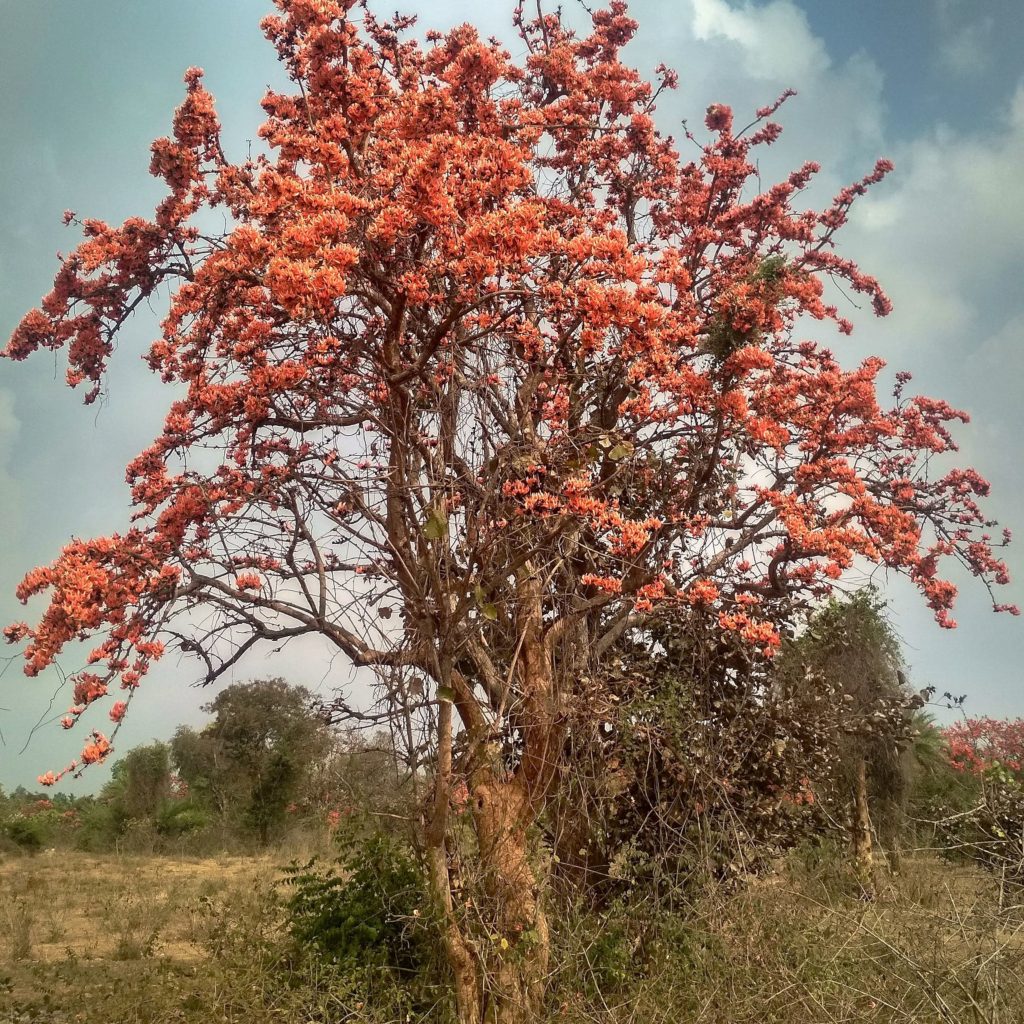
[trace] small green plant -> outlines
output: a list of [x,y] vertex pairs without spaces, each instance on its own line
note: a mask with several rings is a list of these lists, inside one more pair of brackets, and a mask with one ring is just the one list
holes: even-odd
[[587,972],[587,986],[591,995],[606,995],[620,991],[633,980],[637,972],[637,965],[635,957],[636,941],[631,935],[625,921],[613,919],[605,920],[595,931],[592,942],[586,950]]

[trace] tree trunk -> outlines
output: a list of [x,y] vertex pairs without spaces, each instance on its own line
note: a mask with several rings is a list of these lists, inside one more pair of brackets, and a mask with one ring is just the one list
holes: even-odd
[[451,891],[445,844],[435,845],[427,841],[427,864],[430,887],[440,910],[445,954],[452,972],[458,1024],[480,1024],[483,1004],[481,996],[480,971],[477,959],[463,934],[456,916]]
[[527,829],[532,819],[530,802],[524,789],[514,782],[502,783],[492,782],[476,786],[473,791],[473,813],[479,845],[484,889],[488,901],[490,934],[488,965],[484,982],[486,992],[483,1019],[489,1024],[522,1024],[540,1019],[550,953],[549,927],[543,908],[539,884],[529,859]]
[[[460,1024],[525,1024],[541,1019],[550,952],[550,938],[538,881],[530,861],[528,833],[548,795],[560,749],[562,726],[554,698],[555,692],[550,653],[544,636],[540,579],[528,564],[521,570],[516,610],[520,639],[515,664],[522,690],[514,711],[524,741],[521,762],[514,770],[503,763],[499,748],[487,742],[487,727],[470,685],[453,664],[449,648],[437,642],[437,680],[447,688],[451,697],[439,699],[437,763],[434,796],[426,827],[431,883],[442,912],[445,949],[452,970]],[[469,750],[465,765],[476,844],[475,877],[464,879],[465,890],[454,892],[451,866],[458,835],[446,825],[455,780],[452,758],[452,701],[465,727]],[[464,899],[473,919],[473,934],[468,933],[461,904]]]
[[452,775],[452,704],[444,699],[439,704],[438,727],[438,757],[432,802],[427,818],[424,834],[429,886],[439,915],[446,956],[451,969],[459,1024],[480,1024],[482,1009],[479,960],[463,934],[455,908],[448,862],[447,832],[448,812]]
[[862,756],[858,761],[854,787],[854,811],[851,832],[853,861],[857,877],[867,896],[872,897],[874,893],[872,835],[867,792],[866,759]]
[[472,794],[472,812],[479,850],[480,886],[475,902],[485,933],[477,942],[468,939],[461,926],[459,908],[453,895],[446,837],[438,830],[439,818],[432,814],[426,829],[426,855],[430,886],[441,915],[445,954],[451,969],[459,1024],[525,1024],[540,1020],[550,953],[549,927],[541,901],[538,881],[530,863],[528,838],[529,802],[523,790],[514,783],[489,782],[475,787]]

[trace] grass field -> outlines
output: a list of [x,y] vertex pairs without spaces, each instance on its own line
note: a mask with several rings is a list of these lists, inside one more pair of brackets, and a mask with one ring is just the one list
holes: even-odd
[[61,851],[32,857],[9,857],[0,864],[0,891],[4,893],[0,920],[5,946],[0,974],[0,1020],[92,1021],[98,1013],[108,1021],[241,1020],[227,1009],[218,1017],[204,1017],[205,1011],[245,981],[238,968],[246,959],[234,943],[250,947],[248,965],[259,974],[270,972],[268,952],[278,938],[279,916],[274,885],[281,857],[175,859],[166,857],[102,856]]
[[[919,856],[875,903],[864,903],[846,889],[831,866],[793,860],[780,874],[702,896],[659,952],[647,954],[643,968],[618,963],[627,976],[615,979],[597,959],[607,935],[560,949],[562,967],[553,981],[552,1019],[569,1021],[764,1022],[815,1024],[858,1021],[1024,1023],[1024,901],[988,874]],[[401,1021],[366,1005],[358,983],[296,955],[282,934],[281,895],[275,883],[287,855],[188,859],[59,853],[8,857],[0,862],[0,1022],[55,1024],[102,1021],[118,1024],[187,1022]],[[408,1020],[445,1020],[439,1013]]]

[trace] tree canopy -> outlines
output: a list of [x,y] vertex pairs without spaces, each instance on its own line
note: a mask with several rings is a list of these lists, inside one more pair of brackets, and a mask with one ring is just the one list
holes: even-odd
[[283,820],[286,809],[315,769],[325,760],[332,746],[332,737],[324,720],[317,713],[308,689],[290,686],[278,678],[233,684],[220,691],[204,708],[215,719],[199,731],[184,726],[178,729],[170,747],[177,770],[189,789],[210,801],[223,816],[234,811],[265,840]]
[[[52,565],[32,571],[17,590],[22,600],[49,591],[52,603],[37,626],[9,626],[10,640],[28,640],[26,670],[38,673],[70,639],[102,635],[75,690],[75,713],[117,681],[132,689],[169,640],[205,657],[212,678],[258,642],[318,631],[361,664],[410,666],[440,676],[439,649],[457,650],[493,706],[505,702],[508,664],[583,627],[598,655],[634,615],[669,614],[678,603],[706,603],[751,644],[776,645],[773,607],[794,592],[823,592],[859,555],[909,573],[945,625],[957,588],[938,574],[942,560],[958,560],[989,581],[1005,580],[975,498],[988,488],[972,469],[928,479],[926,462],[953,447],[947,424],[965,417],[938,400],[907,396],[901,374],[893,407],[878,404],[879,358],[845,371],[830,352],[793,336],[799,317],[846,321],[825,301],[822,276],[846,281],[884,315],[890,306],[878,284],[832,250],[853,201],[890,169],[885,160],[820,214],[793,207],[818,167],[810,163],[768,190],[756,193],[752,151],[777,139],[773,104],[739,132],[727,107],[711,107],[705,120],[713,139],[689,162],[654,128],[654,98],[675,79],[665,70],[656,89],[618,59],[635,26],[620,3],[595,14],[593,34],[576,39],[555,15],[517,19],[529,55],[521,67],[466,25],[423,46],[402,37],[410,19],[380,22],[353,3],[291,0],[263,24],[299,91],[263,97],[270,155],[232,164],[223,151],[213,101],[194,68],[171,137],[154,142],[151,169],[169,188],[153,219],[131,218],[120,227],[84,220],[85,242],[64,259],[53,292],[17,326],[4,354],[20,360],[40,348],[67,348],[69,383],[96,399],[117,337],[133,310],[167,284],[174,287],[163,333],[145,355],[153,371],[187,391],[172,403],[163,434],[128,467],[138,524],[127,534],[73,542]],[[196,214],[221,207],[231,220],[222,235],[207,235]],[[460,714],[480,725],[472,693],[458,686]],[[217,623],[197,630],[190,613],[201,604]],[[384,617],[388,599],[399,601],[401,623]],[[380,607],[381,619],[351,610]]]

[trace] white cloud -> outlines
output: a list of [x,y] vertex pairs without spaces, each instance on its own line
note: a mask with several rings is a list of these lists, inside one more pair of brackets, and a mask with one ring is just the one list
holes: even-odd
[[708,104],[722,102],[733,106],[739,125],[757,109],[774,101],[785,89],[795,89],[799,95],[788,102],[777,117],[786,129],[781,143],[758,154],[763,181],[777,180],[807,159],[819,160],[825,171],[807,196],[808,203],[824,203],[848,180],[868,171],[883,152],[885,109],[883,99],[884,75],[864,52],[838,62],[831,57],[823,41],[813,33],[805,14],[790,0],[775,0],[763,5],[722,0],[685,0],[667,17],[665,0],[637,0],[630,9],[640,26],[636,44],[626,56],[646,71],[662,60],[678,69],[680,90],[660,100],[660,120],[666,131],[678,134],[675,127],[683,118],[694,128],[699,127]]
[[925,347],[955,363],[975,352],[983,339],[1019,307],[1019,269],[1024,263],[1024,179],[1019,172],[1024,160],[1024,84],[1020,85],[993,130],[971,134],[957,133],[942,125],[895,148],[896,173],[875,195],[865,199],[852,227],[850,240],[868,269],[879,276],[893,294],[903,347]]
[[693,0],[693,31],[696,39],[702,41],[725,39],[737,45],[743,55],[743,69],[750,76],[761,79],[776,80],[787,77],[804,80],[828,71],[831,61],[822,41],[813,35],[803,12],[788,0],[776,0],[762,7],[747,3],[737,8],[722,0]]

